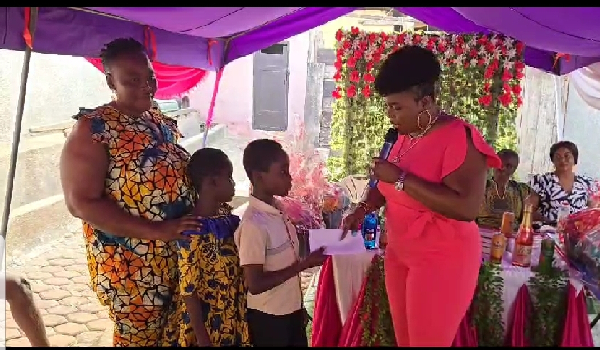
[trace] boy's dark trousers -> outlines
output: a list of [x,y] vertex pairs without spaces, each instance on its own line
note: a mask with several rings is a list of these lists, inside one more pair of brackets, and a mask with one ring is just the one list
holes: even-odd
[[283,315],[272,315],[256,310],[248,309],[248,320],[251,342],[256,347],[308,347],[308,343],[303,308],[291,314]]

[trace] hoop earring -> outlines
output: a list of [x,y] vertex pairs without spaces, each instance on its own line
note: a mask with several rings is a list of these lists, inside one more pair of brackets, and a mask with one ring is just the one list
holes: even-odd
[[[423,131],[432,124],[432,116],[429,111],[430,110],[425,109],[418,114],[417,119],[417,125],[419,129],[419,130]],[[425,127],[421,127],[421,123],[420,121],[421,115],[426,112],[429,118],[427,125]]]
[[117,97],[116,92],[117,91],[113,89],[112,91],[111,89],[111,99],[112,101],[116,101]]

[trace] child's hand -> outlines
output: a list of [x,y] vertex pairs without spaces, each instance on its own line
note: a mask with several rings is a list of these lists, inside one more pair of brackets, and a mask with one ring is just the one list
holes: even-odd
[[328,256],[324,254],[325,248],[326,247],[322,247],[310,253],[303,261],[303,266],[305,269],[314,267],[322,265],[327,257]]

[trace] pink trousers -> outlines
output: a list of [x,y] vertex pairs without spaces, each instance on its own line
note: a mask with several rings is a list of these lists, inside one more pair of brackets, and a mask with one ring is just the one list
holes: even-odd
[[[459,326],[470,305],[476,288],[481,260],[481,243],[478,230],[475,225],[461,225],[470,232],[451,232],[457,227],[448,227],[443,231],[439,225],[434,225],[435,231],[404,242],[401,238],[390,240],[385,252],[385,280],[396,339],[398,347],[451,347]],[[445,239],[435,239],[442,235]],[[390,236],[395,233],[389,232]]]

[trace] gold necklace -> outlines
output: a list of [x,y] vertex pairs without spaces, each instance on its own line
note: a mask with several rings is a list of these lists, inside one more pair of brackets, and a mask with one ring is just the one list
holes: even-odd
[[408,148],[405,150],[400,154],[394,157],[392,160],[393,163],[397,163],[415,146],[419,143],[419,142],[431,128],[437,121],[439,116],[436,116],[432,121],[432,122],[428,124],[424,130],[418,135],[413,138],[409,136],[410,143]]
[[507,182],[504,186],[504,192],[503,190],[504,195],[502,196],[500,196],[499,189],[498,185],[496,181],[492,179],[493,182],[495,187],[495,191],[498,198],[502,200],[505,199],[506,195],[506,192],[508,183]]

